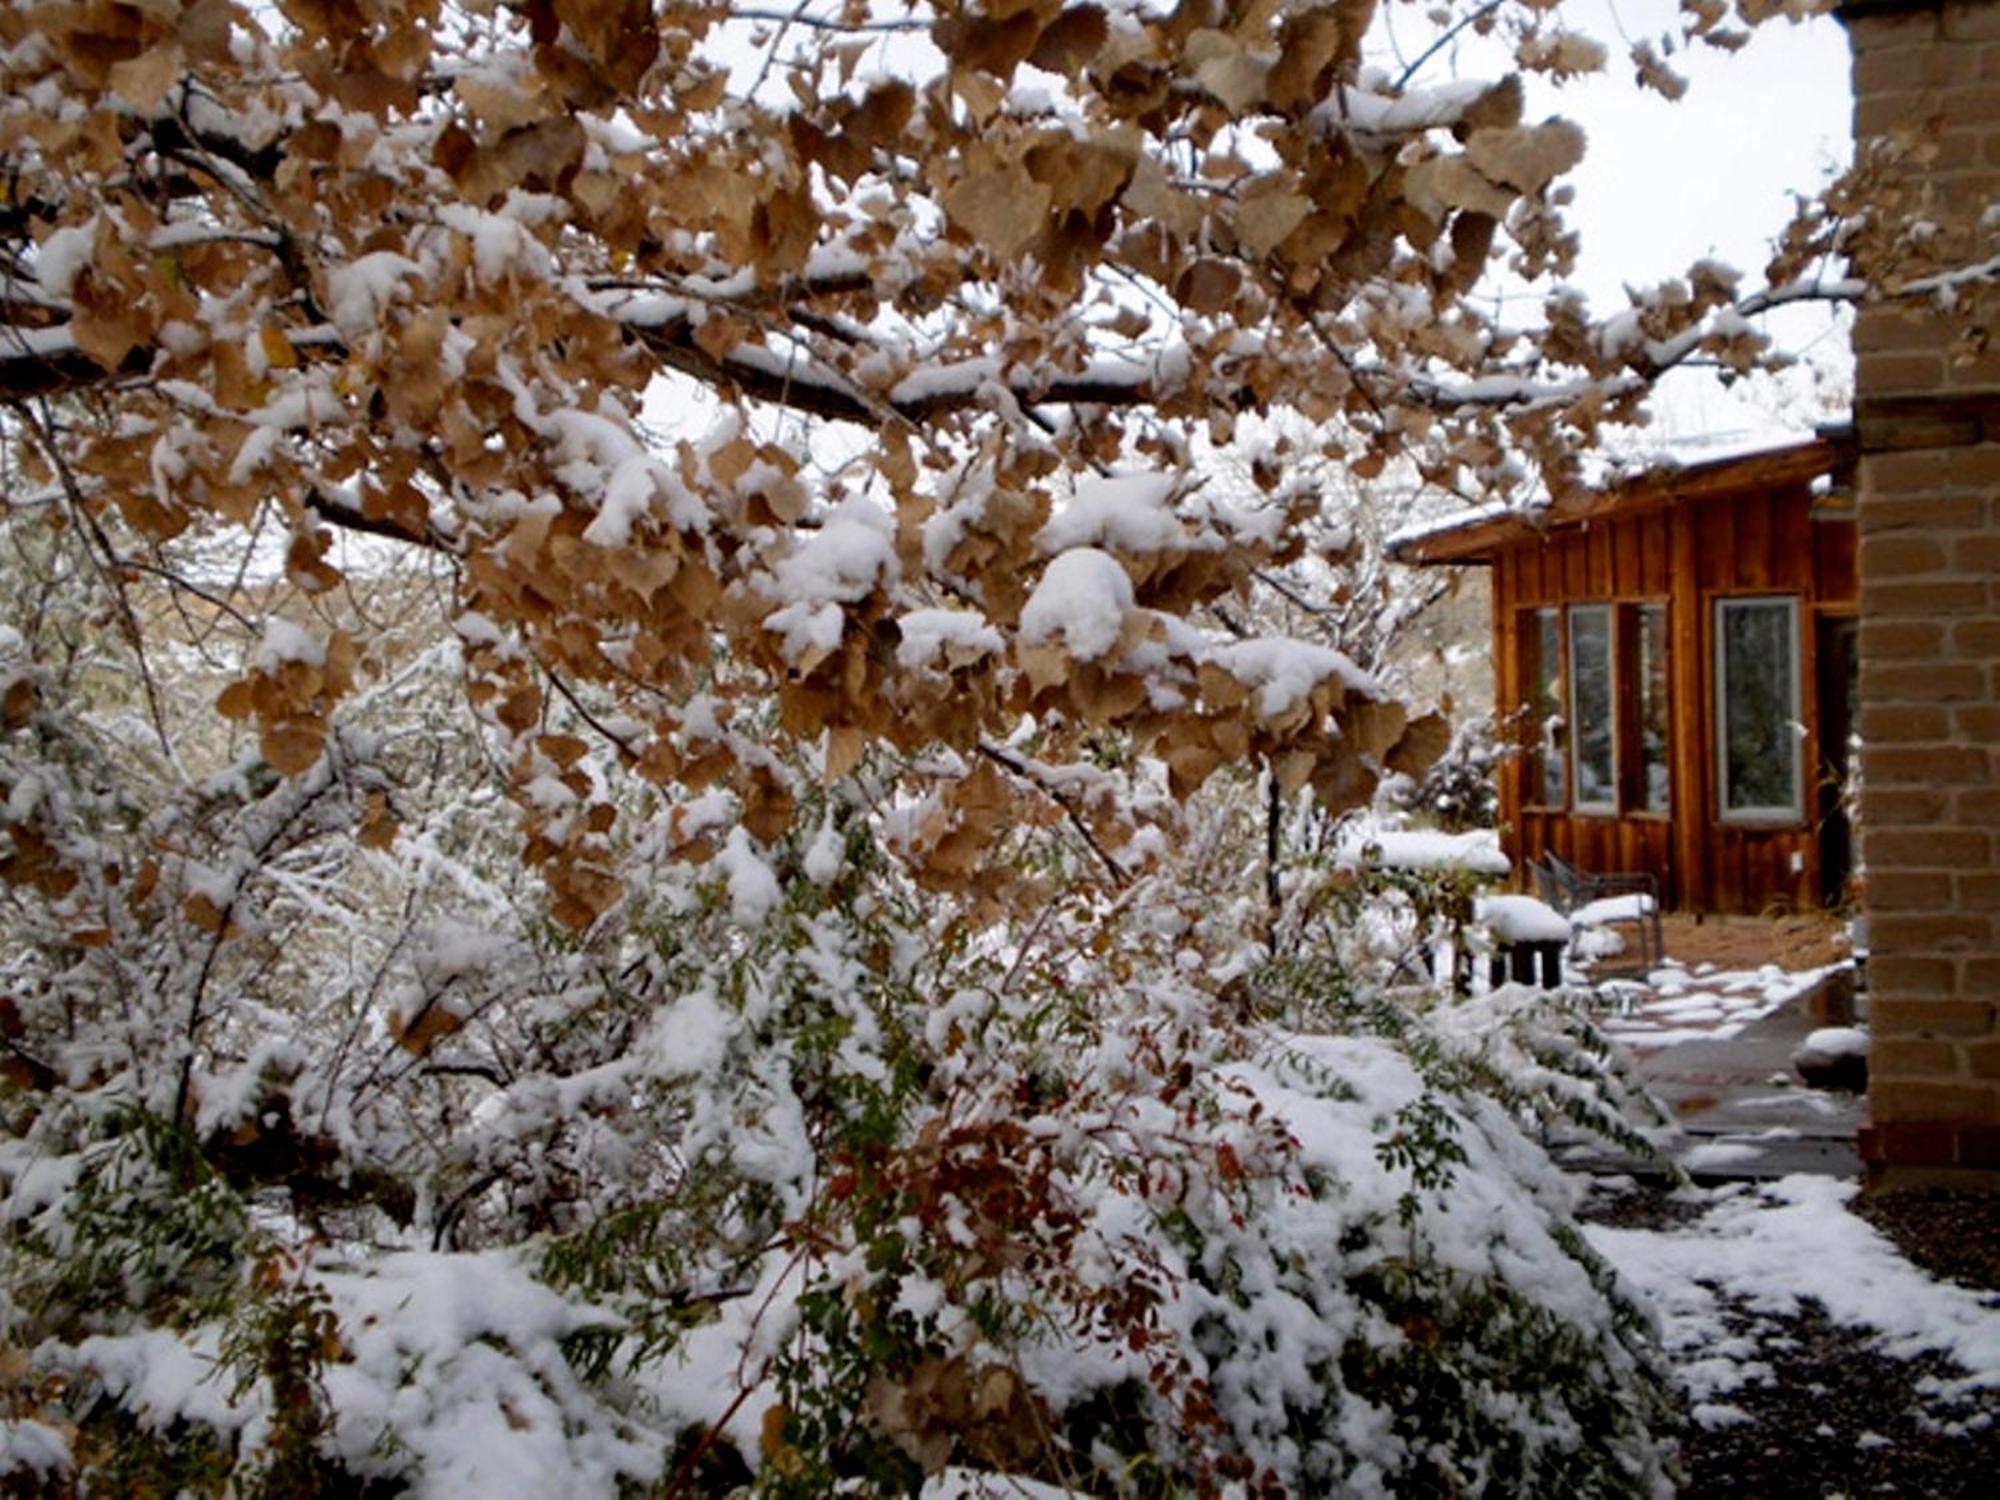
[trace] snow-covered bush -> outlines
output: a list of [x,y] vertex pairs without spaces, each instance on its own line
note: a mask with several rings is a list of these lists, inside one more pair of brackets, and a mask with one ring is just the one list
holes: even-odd
[[[1139,901],[1054,888],[1037,930],[993,930],[900,876],[864,806],[832,797],[805,834],[758,851],[741,841],[698,870],[670,864],[618,932],[581,943],[500,903],[464,920],[476,882],[445,887],[461,919],[444,923],[423,881],[365,854],[348,879],[386,894],[405,925],[372,937],[375,1009],[358,1013],[296,971],[283,982],[324,998],[283,1015],[256,971],[237,971],[202,1019],[244,1050],[112,1046],[152,1005],[93,1007],[80,979],[193,944],[169,912],[73,953],[81,968],[32,972],[16,950],[17,1055],[105,1058],[8,1091],[15,1136],[4,1152],[9,1342],[34,1354],[13,1404],[66,1439],[72,1464],[133,1486],[299,1493],[376,1480],[430,1495],[602,1494],[665,1481],[670,1493],[912,1493],[946,1463],[1113,1493],[1478,1491],[1642,1494],[1662,1487],[1661,1401],[1645,1328],[1569,1224],[1573,1192],[1532,1138],[1551,1113],[1621,1133],[1621,1084],[1583,1018],[1560,998],[1508,990],[1470,1006],[1389,1004],[1327,954],[1269,958],[1209,894],[1159,879]],[[284,837],[239,878],[232,914],[324,955],[334,933],[297,917]],[[249,793],[225,824],[299,830],[289,784]],[[165,987],[152,1004],[183,1025],[185,992]]]

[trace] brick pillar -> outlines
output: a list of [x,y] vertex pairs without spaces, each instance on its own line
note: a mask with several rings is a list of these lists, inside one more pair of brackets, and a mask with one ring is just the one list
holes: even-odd
[[[1967,329],[1993,321],[1990,295],[1978,293],[1947,313],[1933,303],[1864,305],[1855,326],[1859,478],[1861,822],[1871,954],[1869,964],[1873,1040],[1869,1110],[1860,1150],[1876,1184],[1938,1180],[2000,1189],[2000,697],[2000,353],[1963,338]],[[1940,258],[1966,264],[1994,253],[1982,215],[2000,196],[2000,4],[1990,0],[1850,0],[1840,8],[1853,44],[1857,148],[1888,138],[1919,144],[1913,167],[1896,177],[1894,213],[1937,225],[1932,247]]]

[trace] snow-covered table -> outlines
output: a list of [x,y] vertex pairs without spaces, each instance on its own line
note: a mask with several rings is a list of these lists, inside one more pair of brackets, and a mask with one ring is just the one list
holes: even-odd
[[1509,979],[1525,984],[1539,983],[1545,989],[1558,988],[1562,981],[1562,959],[1572,937],[1571,922],[1551,906],[1529,895],[1500,894],[1477,898],[1474,904],[1474,920],[1485,924],[1496,943],[1489,974],[1495,987]]

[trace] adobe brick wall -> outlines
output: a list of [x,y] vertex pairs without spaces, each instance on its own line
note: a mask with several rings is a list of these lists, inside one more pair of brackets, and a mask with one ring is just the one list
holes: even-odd
[[[1872,1080],[1861,1151],[1876,1182],[1944,1178],[2000,1188],[2000,710],[2000,351],[1963,338],[1991,308],[1865,305],[1856,316],[1856,421],[1859,438],[1861,823],[1871,950]],[[1898,177],[1896,210],[1934,222],[1938,254],[1965,264],[1994,254],[1993,234],[1980,217],[2000,196],[2000,4],[1990,0],[1851,0],[1840,9],[1853,42],[1856,144],[1897,136],[1918,147],[1920,169]]]

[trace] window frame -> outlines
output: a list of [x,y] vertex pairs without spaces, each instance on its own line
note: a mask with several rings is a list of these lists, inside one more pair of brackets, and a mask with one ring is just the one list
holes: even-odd
[[[1569,704],[1567,746],[1568,808],[1573,815],[1616,818],[1622,814],[1620,777],[1623,743],[1619,721],[1619,612],[1612,601],[1569,602],[1564,609],[1564,657],[1566,696]],[[1603,648],[1604,726],[1609,738],[1608,776],[1604,779],[1609,797],[1583,800],[1582,753],[1585,738],[1577,706],[1583,673],[1578,669],[1578,636],[1575,622],[1579,616],[1596,616],[1603,621]]]
[[[1529,731],[1531,752],[1524,770],[1523,811],[1564,814],[1569,811],[1572,788],[1569,761],[1569,743],[1572,724],[1569,701],[1568,640],[1566,609],[1559,603],[1523,607],[1518,616],[1526,622],[1521,630],[1523,674],[1521,711]],[[1545,618],[1554,620],[1556,647],[1555,689],[1550,710],[1561,726],[1554,749],[1543,742],[1546,720],[1542,715],[1542,690],[1548,678],[1543,652],[1542,625]],[[1554,801],[1546,798],[1548,769],[1553,764],[1561,780],[1561,796]]]
[[[1804,721],[1803,653],[1801,639],[1801,598],[1796,594],[1715,595],[1711,612],[1713,692],[1712,697],[1712,737],[1716,784],[1716,822],[1726,825],[1760,827],[1797,827],[1805,825],[1805,744],[1797,729]],[[1788,805],[1731,806],[1732,789],[1729,760],[1729,733],[1728,616],[1733,612],[1781,606],[1785,615],[1788,654],[1790,750],[1791,793]]]
[[[1672,604],[1661,597],[1618,600],[1620,633],[1619,680],[1630,690],[1620,695],[1620,728],[1628,731],[1629,763],[1620,764],[1621,816],[1663,822],[1672,821],[1676,805],[1675,692],[1672,663]],[[1644,756],[1646,678],[1644,644],[1649,613],[1659,620],[1663,734],[1662,752],[1666,777],[1666,797],[1663,806],[1647,807],[1648,789]]]

